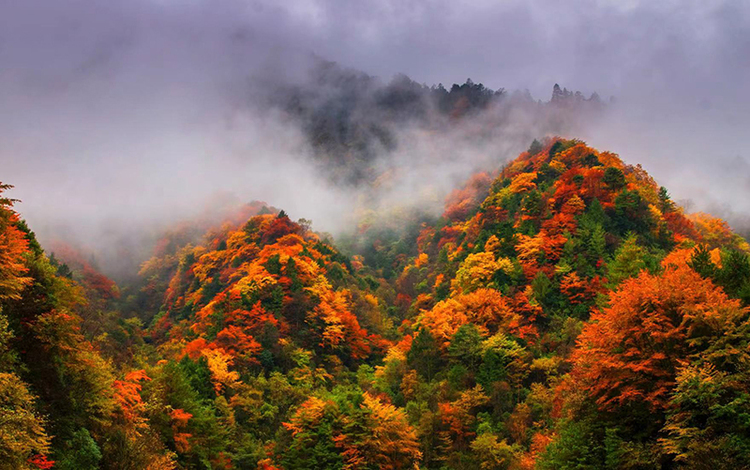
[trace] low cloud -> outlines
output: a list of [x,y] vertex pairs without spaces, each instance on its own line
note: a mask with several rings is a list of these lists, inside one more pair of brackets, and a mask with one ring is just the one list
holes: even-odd
[[[241,202],[259,199],[315,222],[314,228],[332,232],[347,230],[357,212],[366,207],[385,210],[405,204],[438,211],[447,192],[474,170],[495,170],[543,134],[557,132],[587,140],[592,145],[617,152],[629,163],[641,163],[680,200],[691,200],[694,210],[715,210],[740,227],[750,214],[747,152],[741,139],[750,124],[750,6],[739,2],[610,2],[587,0],[565,4],[549,0],[459,3],[444,1],[374,1],[312,0],[284,2],[134,0],[130,1],[63,0],[58,2],[0,0],[0,180],[16,185],[10,196],[24,200],[17,208],[44,240],[56,237],[81,239],[108,261],[120,256],[112,246],[137,246],[174,221]],[[420,83],[463,83],[468,76],[506,94],[479,112],[456,119],[419,100],[420,118],[391,115],[372,105],[398,72]],[[584,106],[558,112],[543,104],[555,83],[617,100],[601,113]],[[340,141],[367,142],[362,148],[322,147],[312,124],[327,119],[356,125]],[[321,58],[342,64],[321,80]]]

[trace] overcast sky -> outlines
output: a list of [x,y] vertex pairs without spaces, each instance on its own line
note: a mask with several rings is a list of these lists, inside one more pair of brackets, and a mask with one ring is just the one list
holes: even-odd
[[[281,121],[238,114],[237,92],[253,74],[298,79],[310,53],[388,80],[398,72],[426,84],[462,82],[469,77],[491,88],[529,89],[536,98],[548,99],[553,83],[584,92],[617,97],[617,112],[582,136],[594,145],[620,153],[627,162],[641,163],[679,199],[692,199],[697,209],[712,208],[738,219],[750,212],[750,167],[746,142],[750,123],[750,1],[603,1],[513,0],[509,1],[339,0],[45,0],[0,0],[0,181],[17,185],[12,195],[25,201],[18,207],[35,228],[61,216],[76,224],[86,220],[108,227],[131,223],[139,216],[155,218],[182,211],[221,191],[235,192],[240,199],[264,199],[277,206],[290,208],[295,216],[317,219],[324,230],[340,193],[320,189],[304,159],[308,150],[299,132]],[[279,162],[284,162],[284,175],[278,175]]]
[[89,75],[101,76],[106,72],[124,72],[116,66],[128,65],[130,77],[154,78],[153,73],[170,82],[181,74],[188,83],[207,73],[202,67],[220,67],[209,76],[226,78],[256,63],[261,56],[283,50],[308,51],[385,78],[402,71],[421,83],[462,82],[469,76],[493,88],[526,88],[546,98],[554,82],[567,83],[579,89],[619,95],[634,89],[663,92],[665,88],[698,91],[708,85],[728,93],[738,92],[747,81],[750,63],[749,3],[742,1],[677,1],[515,0],[508,1],[348,0],[132,0],[128,1],[62,0],[1,0],[0,41],[4,75],[59,81]]

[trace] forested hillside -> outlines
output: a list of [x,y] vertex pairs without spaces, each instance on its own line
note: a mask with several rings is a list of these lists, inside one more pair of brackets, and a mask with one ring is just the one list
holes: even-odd
[[[75,249],[60,245],[44,250],[7,197],[0,199],[0,468],[17,469],[598,469],[750,469],[750,246],[723,221],[706,214],[686,214],[644,169],[576,140],[545,137],[502,168],[476,174],[447,198],[442,217],[406,217],[402,231],[363,222],[344,244],[315,231],[308,220],[293,221],[282,210],[257,202],[244,206],[220,223],[184,223],[164,233],[134,281],[118,286]],[[458,87],[450,92],[407,83],[389,93],[412,91],[448,114],[498,98],[498,92]],[[577,100],[557,87],[552,100]],[[390,94],[380,92],[378,106],[387,111]],[[311,112],[300,97],[298,116]],[[327,148],[330,158],[346,154]]]

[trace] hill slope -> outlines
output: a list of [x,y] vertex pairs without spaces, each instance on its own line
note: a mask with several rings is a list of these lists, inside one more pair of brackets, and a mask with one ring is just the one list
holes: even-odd
[[76,256],[60,252],[74,270],[46,256],[7,198],[2,201],[0,293],[0,406],[19,419],[0,423],[0,431],[15,438],[0,444],[0,456],[19,468],[89,468],[468,468],[747,468],[750,443],[745,409],[750,401],[750,265],[748,244],[721,221],[705,214],[687,216],[643,169],[573,140],[549,139],[537,143],[496,174],[479,173],[449,197],[442,218],[390,238],[378,239],[377,227],[346,256],[307,225],[256,202],[199,237],[189,225],[165,235],[134,285],[117,287]]

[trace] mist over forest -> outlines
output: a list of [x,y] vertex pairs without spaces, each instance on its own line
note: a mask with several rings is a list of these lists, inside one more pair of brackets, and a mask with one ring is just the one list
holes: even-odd
[[[748,161],[740,147],[725,148],[726,141],[746,129],[749,111],[734,97],[747,95],[748,62],[743,46],[742,22],[748,11],[734,1],[692,5],[632,3],[616,6],[583,1],[565,15],[554,2],[508,2],[460,8],[447,2],[401,5],[397,2],[330,2],[246,3],[239,1],[175,3],[143,0],[125,3],[84,1],[47,5],[42,2],[6,2],[0,35],[0,104],[3,110],[0,154],[25,213],[43,239],[62,236],[81,242],[102,253],[164,222],[191,216],[222,201],[262,200],[313,221],[321,231],[340,232],[350,225],[354,207],[378,208],[394,202],[436,210],[455,185],[477,169],[494,171],[527,147],[531,140],[548,135],[578,137],[644,165],[681,200],[690,201],[691,209],[718,212],[742,230],[749,207],[733,195],[748,188],[746,172],[732,170]],[[554,84],[583,92],[565,106],[550,104]],[[595,94],[604,107],[585,101]],[[398,49],[398,36],[410,46]]]

